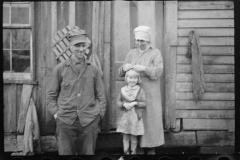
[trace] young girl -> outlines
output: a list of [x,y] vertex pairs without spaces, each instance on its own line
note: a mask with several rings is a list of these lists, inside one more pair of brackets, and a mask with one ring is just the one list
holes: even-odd
[[[125,77],[125,81],[127,84],[126,86],[122,87],[117,99],[117,105],[123,112],[123,113],[117,126],[117,132],[121,132],[123,134],[123,138],[124,154],[136,154],[137,141],[137,137],[138,135],[142,135],[144,134],[144,130],[142,116],[142,112],[143,110],[146,106],[146,98],[144,90],[138,85],[142,82],[141,81],[140,74],[136,71],[132,69],[128,71],[127,70]],[[130,141],[131,143],[131,152],[129,151]]]

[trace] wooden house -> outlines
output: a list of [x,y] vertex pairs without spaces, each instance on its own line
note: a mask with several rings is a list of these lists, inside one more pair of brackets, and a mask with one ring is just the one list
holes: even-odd
[[[200,153],[234,153],[235,130],[234,58],[234,1],[228,1],[64,1],[54,2],[42,1],[32,2],[3,2],[3,54],[4,68],[3,72],[4,106],[4,152],[21,152],[23,147],[24,126],[26,122],[26,115],[31,99],[36,107],[40,131],[42,152],[56,152],[57,148],[55,136],[55,120],[48,110],[45,101],[46,89],[54,68],[60,61],[56,57],[52,48],[54,38],[58,30],[61,30],[67,26],[76,26],[85,30],[92,43],[90,47],[90,53],[98,55],[102,70],[107,102],[107,109],[105,117],[101,125],[101,131],[99,135],[97,149],[122,148],[121,135],[115,132],[116,126],[116,96],[118,91],[124,84],[123,78],[118,76],[117,71],[122,64],[129,50],[135,46],[133,29],[139,25],[147,25],[151,27],[152,31],[151,41],[152,45],[161,51],[164,62],[164,72],[160,79],[161,85],[164,124],[165,128],[165,143],[163,147],[196,147]],[[206,90],[197,105],[193,99],[192,82],[191,59],[186,57],[188,42],[188,33],[193,30],[198,33],[202,52],[204,76],[206,84]]]

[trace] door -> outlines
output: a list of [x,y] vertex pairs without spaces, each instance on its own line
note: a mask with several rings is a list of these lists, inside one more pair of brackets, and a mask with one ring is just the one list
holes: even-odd
[[[164,60],[163,45],[164,40],[163,33],[163,1],[114,1],[112,4],[112,9],[111,42],[112,46],[111,47],[111,60],[112,64],[111,81],[111,94],[110,101],[111,99],[111,104],[109,108],[109,119],[110,129],[116,129],[116,118],[118,117],[118,113],[116,107],[116,97],[117,97],[121,87],[125,85],[124,78],[118,76],[118,68],[122,65],[129,50],[135,46],[135,43],[133,31],[137,26],[142,25],[146,25],[151,27],[151,42],[152,46],[158,48],[161,52]],[[163,74],[160,78],[161,84],[161,95],[163,110],[163,114],[165,110],[164,107],[165,102],[164,97],[164,71]]]

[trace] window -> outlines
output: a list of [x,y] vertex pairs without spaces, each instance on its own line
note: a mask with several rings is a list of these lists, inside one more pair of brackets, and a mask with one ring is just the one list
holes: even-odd
[[32,6],[30,2],[4,2],[3,5],[3,53],[2,51],[3,57],[3,78],[10,80],[33,80],[33,44],[32,46],[33,40],[32,27]]

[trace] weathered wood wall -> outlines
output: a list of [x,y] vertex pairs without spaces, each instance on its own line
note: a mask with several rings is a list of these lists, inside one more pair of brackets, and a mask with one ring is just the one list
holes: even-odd
[[[30,97],[32,97],[37,109],[38,117],[40,126],[42,147],[44,151],[57,151],[56,141],[54,137],[55,129],[55,120],[46,107],[45,98],[47,85],[52,75],[52,71],[58,63],[51,48],[52,40],[57,31],[69,25],[75,25],[85,30],[92,41],[90,51],[98,54],[103,72],[103,78],[107,101],[107,111],[101,127],[103,131],[115,130],[116,126],[116,97],[120,88],[124,85],[123,78],[118,77],[117,70],[122,65],[128,51],[135,46],[133,29],[139,25],[149,25],[152,29],[152,45],[162,51],[165,70],[160,80],[165,121],[165,127],[179,133],[173,133],[165,132],[166,146],[201,146],[201,153],[213,153],[223,150],[217,146],[227,147],[228,152],[233,152],[234,144],[235,127],[234,78],[234,19],[233,11],[234,7],[232,1],[194,1],[190,2],[178,1],[118,1],[112,2],[100,1],[66,2],[34,2],[34,33],[35,77],[34,81],[4,81],[4,137],[5,151],[21,151],[23,133],[19,129],[23,127],[25,104],[28,96],[25,88],[32,86]],[[191,60],[185,57],[187,50],[188,32],[195,29],[199,34],[203,58],[206,90],[201,101],[197,105],[193,100],[192,87]],[[123,145],[119,143],[120,148]]]
[[[233,1],[202,1],[190,2],[178,1],[177,28],[177,40],[176,63],[176,118],[182,120],[182,131],[195,131],[197,139],[197,144],[204,147],[209,146],[213,147],[220,146],[234,146],[234,120],[235,116],[234,95],[235,90],[234,89],[234,6]],[[191,30],[196,30],[199,36],[202,54],[204,74],[206,85],[206,89],[201,100],[196,104],[193,99],[191,67],[191,60],[186,57],[188,41],[188,35]]]

